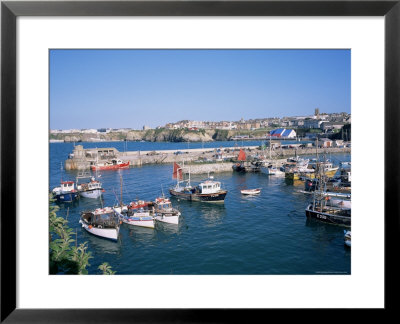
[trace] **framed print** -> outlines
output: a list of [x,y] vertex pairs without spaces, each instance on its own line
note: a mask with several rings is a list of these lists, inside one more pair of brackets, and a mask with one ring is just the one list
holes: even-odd
[[6,322],[169,321],[233,321],[236,314],[264,314],[267,309],[394,309],[393,293],[397,282],[392,263],[398,232],[398,140],[400,4],[396,1],[88,1],[3,1],[1,8],[2,39],[1,180],[1,320]]

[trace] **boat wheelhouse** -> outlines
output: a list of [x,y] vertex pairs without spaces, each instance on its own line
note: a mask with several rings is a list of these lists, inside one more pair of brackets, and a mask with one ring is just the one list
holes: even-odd
[[[86,172],[79,173],[76,179],[76,185],[77,189],[82,197],[87,198],[92,198],[96,199],[101,197],[104,190],[100,181],[96,180],[90,173]],[[90,177],[90,182],[80,183],[79,182],[80,179],[86,179]]]
[[60,186],[53,189],[52,192],[58,203],[59,202],[72,202],[75,200],[79,198],[79,192],[75,189],[75,185],[73,181],[61,181]]
[[170,199],[164,197],[160,197],[155,199],[154,204],[155,208],[154,210],[155,214],[154,216],[157,221],[173,224],[178,224],[179,222],[179,218],[181,214],[177,209],[173,208]]

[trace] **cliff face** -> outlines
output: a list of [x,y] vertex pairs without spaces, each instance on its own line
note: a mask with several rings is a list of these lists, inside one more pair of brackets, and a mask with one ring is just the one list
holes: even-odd
[[219,129],[215,130],[198,130],[178,129],[174,130],[166,129],[153,129],[149,130],[133,130],[126,133],[118,132],[94,134],[82,134],[78,133],[68,134],[50,134],[50,139],[63,140],[67,142],[92,141],[113,141],[117,140],[140,141],[142,140],[154,142],[198,142],[221,141],[229,140],[232,137],[240,133],[239,131],[231,130],[223,130]]
[[212,141],[212,137],[203,131],[192,131],[180,129],[176,130],[158,129],[160,130],[148,130],[144,135],[144,140],[156,142],[160,141],[177,142],[189,142]]

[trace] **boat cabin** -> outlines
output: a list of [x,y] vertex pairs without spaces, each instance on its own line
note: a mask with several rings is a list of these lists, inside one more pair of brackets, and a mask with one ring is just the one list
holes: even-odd
[[165,198],[157,198],[155,201],[156,205],[158,209],[168,209],[172,208],[172,205],[170,200]]
[[200,183],[198,186],[199,192],[203,194],[215,193],[221,190],[221,186],[220,182],[214,181],[207,181]]
[[61,191],[66,192],[70,192],[75,190],[74,183],[73,181],[63,181],[65,182],[61,182]]
[[96,209],[94,212],[83,212],[82,215],[83,220],[88,224],[91,225],[95,227],[104,228],[114,228],[118,226],[118,219],[115,215],[113,211],[110,212],[109,209],[103,209],[103,212],[99,213],[98,213]]
[[112,159],[111,162],[113,165],[123,164],[123,162],[121,160],[117,159]]

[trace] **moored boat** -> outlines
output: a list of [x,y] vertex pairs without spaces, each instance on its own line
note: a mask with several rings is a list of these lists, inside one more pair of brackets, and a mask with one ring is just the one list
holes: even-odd
[[307,207],[305,211],[307,217],[317,219],[317,220],[336,225],[351,226],[351,208],[343,208],[324,205],[320,203],[310,203]]
[[102,162],[98,162],[95,164],[90,166],[92,171],[101,170],[114,170],[118,169],[129,168],[130,164],[130,161],[123,161],[119,159],[111,159],[113,160]]
[[241,193],[245,195],[255,195],[260,193],[261,191],[262,190],[258,188],[256,189],[249,189],[241,190]]
[[61,181],[60,186],[61,187],[57,187],[52,190],[53,195],[57,202],[72,202],[77,199],[79,198],[79,192],[76,190],[75,185],[73,181]]
[[[190,183],[190,169],[189,172],[189,177],[187,180],[183,180],[182,169],[184,169],[174,162],[173,174],[173,178],[178,180],[176,186],[169,190],[171,196],[185,200],[207,202],[224,202],[227,192],[228,191],[221,188],[221,182],[214,180],[212,176],[197,185],[198,186],[192,187]],[[186,186],[181,184],[186,182]]]
[[118,218],[111,207],[106,207],[104,208],[99,208],[92,211],[85,211],[81,213],[81,217],[79,222],[86,231],[96,236],[108,239],[115,241],[118,240],[120,225]]
[[246,154],[244,150],[240,149],[240,151],[237,158],[237,162],[235,162],[232,166],[233,171],[240,172],[260,172],[261,167],[264,163],[262,161],[257,159],[258,158],[253,158],[253,160],[247,160]]
[[177,209],[173,208],[170,199],[163,197],[158,197],[160,198],[156,198],[154,202],[155,210],[154,209],[155,214],[154,218],[158,221],[173,224],[178,224],[179,222],[179,218],[181,214]]
[[[81,196],[85,198],[91,198],[95,199],[101,197],[104,190],[100,181],[96,180],[90,173],[85,173],[83,172],[79,174],[78,175],[76,179],[76,186],[78,191],[80,195]],[[80,179],[85,179],[90,177],[90,182],[80,183],[79,182]]]
[[151,213],[153,212],[149,207],[149,202],[141,200],[135,202],[131,202],[128,206],[123,204],[122,195],[122,176],[120,176],[121,186],[121,196],[120,205],[113,208],[114,211],[120,220],[124,223],[129,225],[145,227],[150,228],[154,228],[154,218]]
[[281,169],[276,166],[272,165],[264,165],[260,167],[260,171],[265,174],[268,175],[272,175],[276,176],[281,177],[285,176],[285,172],[281,170]]
[[122,222],[129,225],[136,226],[151,228],[154,228],[154,218],[151,214],[150,210],[145,210],[144,208],[134,209],[115,207],[114,206],[114,210],[116,214]]
[[314,171],[313,169],[303,168],[293,168],[284,173],[286,179],[293,180],[298,180],[306,178],[306,177],[313,178],[315,177]]

